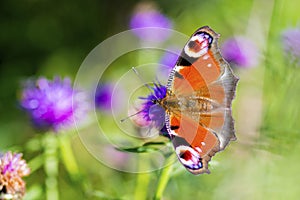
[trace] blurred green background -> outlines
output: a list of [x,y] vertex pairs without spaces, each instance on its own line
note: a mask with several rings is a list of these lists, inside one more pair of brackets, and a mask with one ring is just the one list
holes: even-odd
[[[153,1],[161,12],[172,20],[174,29],[188,35],[203,25],[208,25],[221,34],[220,44],[227,38],[237,35],[244,35],[255,41],[260,50],[260,62],[257,67],[249,69],[235,69],[240,79],[237,94],[233,107],[233,113],[236,123],[237,141],[231,143],[227,149],[213,158],[217,162],[211,166],[212,174],[195,176],[183,170],[172,175],[162,198],[164,199],[299,199],[300,142],[299,103],[300,98],[299,67],[289,61],[284,55],[280,38],[282,30],[299,25],[299,12],[300,2],[296,0],[287,1],[281,0],[259,0],[233,1],[225,0],[195,1],[163,0],[165,1]],[[40,135],[31,125],[27,117],[19,107],[18,102],[21,82],[28,78],[43,76],[50,78],[56,75],[75,77],[83,60],[92,49],[105,39],[129,28],[130,17],[135,7],[140,1],[123,1],[119,0],[103,1],[89,0],[85,1],[15,0],[1,0],[0,5],[0,92],[0,107],[1,111],[0,122],[0,150],[4,151],[9,149],[23,152],[25,159],[30,160],[38,155],[31,150],[36,145],[31,143],[28,151],[28,141]],[[88,153],[77,135],[73,135],[72,140],[73,151],[82,175],[81,180],[89,180],[84,182],[72,179],[62,163],[59,169],[58,184],[60,199],[133,199],[137,192],[138,175],[117,171],[103,165]],[[43,181],[45,175],[42,169],[38,169],[26,180],[31,199],[45,199]],[[146,187],[139,196],[149,199],[153,197],[160,172],[156,171],[141,176],[146,180]],[[118,70],[111,69],[106,73],[107,79],[118,76]],[[175,168],[181,168],[177,162]]]

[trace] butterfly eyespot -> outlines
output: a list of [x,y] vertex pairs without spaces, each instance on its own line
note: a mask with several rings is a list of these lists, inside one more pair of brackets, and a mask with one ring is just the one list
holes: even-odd
[[192,157],[192,153],[190,151],[186,150],[187,151],[180,152],[180,158],[186,160],[186,161],[191,159]]
[[200,51],[201,47],[202,47],[201,43],[197,40],[189,42],[189,44],[188,45],[190,50],[196,52]]
[[209,44],[211,44],[213,40],[212,36],[207,33],[203,32],[199,32],[195,34],[195,36],[198,35],[198,36],[203,38],[203,39],[208,41]]
[[203,168],[202,159],[198,153],[190,147],[185,147],[181,146],[183,147],[178,149],[180,150],[176,153],[179,153],[178,156],[183,165],[187,168],[193,170],[197,170]]
[[197,58],[206,54],[211,46],[213,40],[212,36],[211,36],[207,33],[201,32],[197,32],[199,33],[194,34],[190,40],[187,44],[184,49],[185,54],[190,57],[195,58]]

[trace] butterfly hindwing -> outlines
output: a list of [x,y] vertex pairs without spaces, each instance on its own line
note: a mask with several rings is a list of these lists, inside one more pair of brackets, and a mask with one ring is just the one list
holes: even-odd
[[[219,142],[217,137],[212,133],[208,130],[197,124],[197,122],[186,116],[182,115],[180,120],[181,122],[179,128],[177,125],[175,132],[179,133],[172,136],[172,140],[176,153],[178,156],[179,160],[190,172],[194,174],[204,173],[209,173],[208,167],[208,163],[213,155],[219,150]],[[176,116],[171,115],[169,120],[174,121],[179,120]]]

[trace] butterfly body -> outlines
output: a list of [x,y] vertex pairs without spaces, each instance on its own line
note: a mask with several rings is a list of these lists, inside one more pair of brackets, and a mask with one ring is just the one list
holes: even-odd
[[235,140],[234,122],[231,113],[231,103],[234,97],[238,79],[233,73],[227,62],[222,58],[217,45],[217,40],[219,36],[213,30],[206,26],[199,29],[193,34],[181,53],[176,64],[169,77],[166,96],[156,101],[166,112],[166,126],[179,160],[190,172],[194,174],[209,173],[208,167],[208,163],[213,155],[226,147],[230,140]]

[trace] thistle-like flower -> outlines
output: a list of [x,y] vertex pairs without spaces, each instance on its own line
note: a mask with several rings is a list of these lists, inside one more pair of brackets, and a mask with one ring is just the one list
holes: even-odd
[[8,152],[4,154],[0,154],[0,199],[22,199],[25,193],[25,183],[22,178],[29,175],[30,174],[30,170],[26,163],[26,161],[22,159],[22,154]]
[[222,46],[221,50],[222,54],[226,61],[227,61],[235,66],[243,68],[248,68],[256,66],[258,64],[259,54],[258,48],[256,47],[252,41],[244,37],[238,37],[234,38],[231,38],[225,41]]
[[113,85],[108,83],[106,83],[98,86],[96,91],[95,98],[95,106],[101,110],[111,110],[112,97],[113,89]]
[[[156,9],[155,7],[156,6],[149,3],[142,3],[137,6],[136,10],[133,14],[130,21],[130,28],[133,29],[134,34],[138,36],[141,40],[148,41],[163,41],[169,37],[169,32],[163,30],[164,27],[164,29],[168,29],[172,28],[172,24],[170,20]],[[156,29],[151,30],[147,29],[142,29],[145,28],[150,28],[148,27],[157,28],[162,28],[162,30]]]
[[284,50],[286,55],[289,55],[293,62],[294,61],[298,61],[298,65],[300,62],[300,28],[288,28],[290,29],[286,29],[282,34],[282,42]]
[[152,86],[153,92],[146,97],[140,97],[140,99],[144,100],[144,101],[141,106],[141,114],[143,119],[147,122],[151,122],[152,126],[158,129],[162,135],[166,135],[167,133],[165,125],[165,111],[161,106],[156,103],[156,101],[162,99],[166,96],[167,90],[168,89],[164,86],[159,84],[154,84],[154,88]]
[[78,122],[79,120],[83,120],[87,110],[88,110],[88,105],[85,94],[77,90],[72,88],[71,82],[69,78],[62,79],[57,77],[52,81],[48,80],[45,78],[39,78],[36,82],[28,81],[25,86],[22,92],[21,101],[21,105],[27,112],[30,116],[34,124],[37,128],[53,129],[54,131],[58,131],[62,129],[69,128],[75,126],[75,122]]

